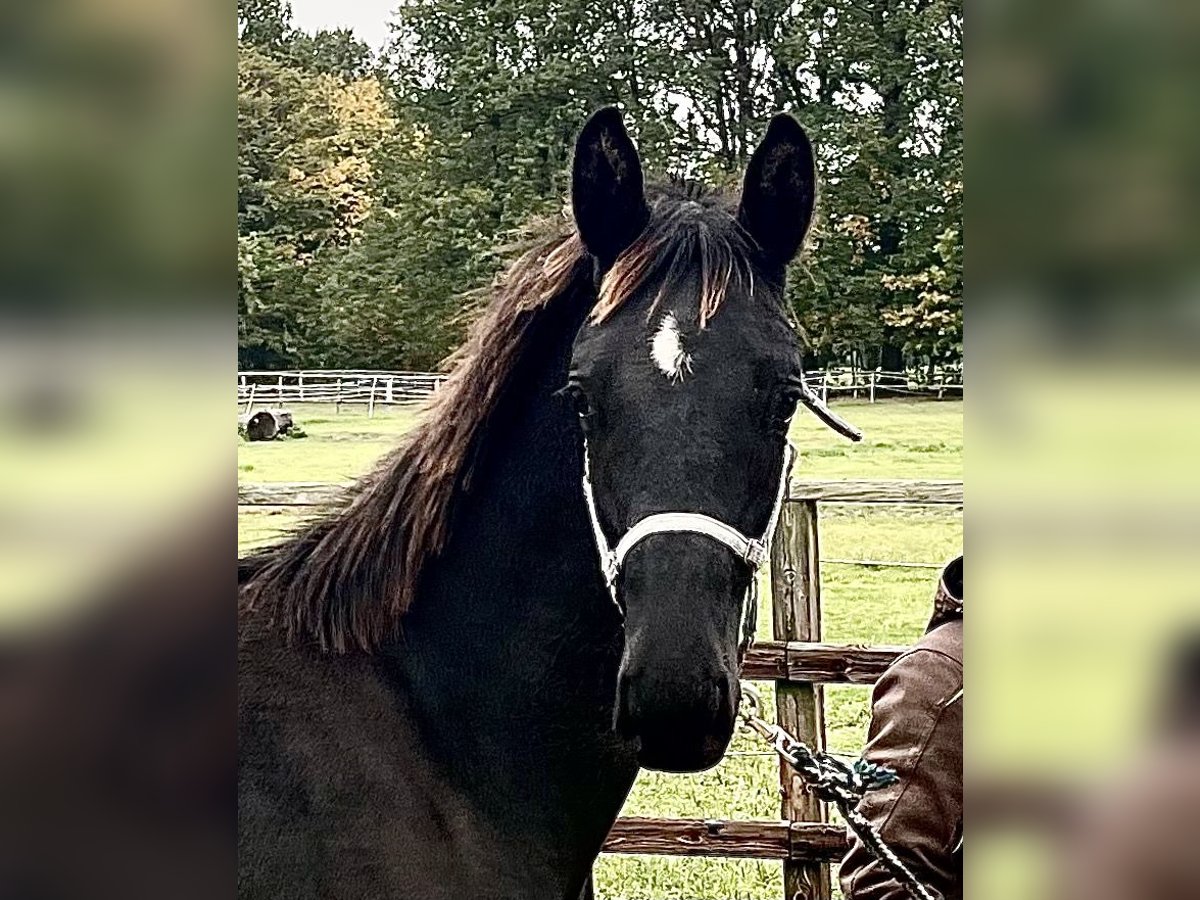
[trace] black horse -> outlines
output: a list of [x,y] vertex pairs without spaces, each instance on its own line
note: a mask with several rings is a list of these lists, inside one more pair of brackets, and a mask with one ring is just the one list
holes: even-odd
[[346,506],[240,565],[239,889],[245,898],[577,898],[640,767],[689,772],[713,766],[722,757],[736,724],[739,629],[752,566],[709,534],[655,532],[628,551],[609,593],[582,483],[586,450],[601,542],[611,546],[647,515],[677,511],[705,514],[750,537],[766,531],[785,464],[786,431],[800,395],[798,345],[782,301],[785,267],[802,246],[814,202],[814,157],[802,128],[788,116],[775,117],[749,165],[740,199],[673,185],[645,190],[640,160],[616,110],[606,108],[587,122],[576,144],[573,174],[574,223],[542,224],[524,256],[505,274],[421,429],[354,491]]

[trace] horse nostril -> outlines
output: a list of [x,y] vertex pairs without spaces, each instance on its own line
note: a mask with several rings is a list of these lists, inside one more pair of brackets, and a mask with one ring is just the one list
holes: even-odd
[[727,672],[722,672],[712,676],[710,682],[711,687],[710,706],[715,719],[719,721],[726,718],[736,707],[737,700],[740,687],[735,677]]

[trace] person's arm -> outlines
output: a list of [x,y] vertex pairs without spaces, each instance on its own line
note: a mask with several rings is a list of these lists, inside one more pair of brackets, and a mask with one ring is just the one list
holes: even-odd
[[[899,659],[878,682],[872,696],[872,716],[864,758],[894,770],[900,778],[894,786],[867,794],[858,809],[879,829],[884,841],[927,887],[941,894],[961,890],[961,857],[957,852],[962,835],[962,664],[936,650],[916,649]],[[852,833],[851,846],[839,874],[846,900],[909,900],[909,893]]]

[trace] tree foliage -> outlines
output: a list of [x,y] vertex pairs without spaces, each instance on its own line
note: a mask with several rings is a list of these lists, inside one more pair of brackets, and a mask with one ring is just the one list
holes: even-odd
[[345,31],[300,34],[283,0],[239,0],[239,263],[242,364],[429,368],[459,341],[466,316],[459,297],[493,276],[510,234],[532,215],[559,212],[566,198],[572,138],[588,114],[604,104],[620,104],[650,170],[726,184],[737,178],[771,114],[788,109],[804,123],[817,147],[823,187],[810,251],[792,275],[789,297],[816,360],[891,366],[962,358],[962,0],[716,0],[614,0],[605,4],[556,0],[404,0],[393,15],[393,42],[380,58]]

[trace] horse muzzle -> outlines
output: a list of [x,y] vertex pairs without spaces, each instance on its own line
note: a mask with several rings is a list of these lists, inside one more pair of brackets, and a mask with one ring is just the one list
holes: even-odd
[[624,665],[619,679],[615,723],[618,734],[639,741],[638,762],[644,768],[673,772],[694,772],[711,768],[722,758],[730,742],[736,723],[736,712],[740,698],[740,688],[736,677],[730,672],[720,671],[684,676],[684,667],[665,662],[657,667],[636,663]]

